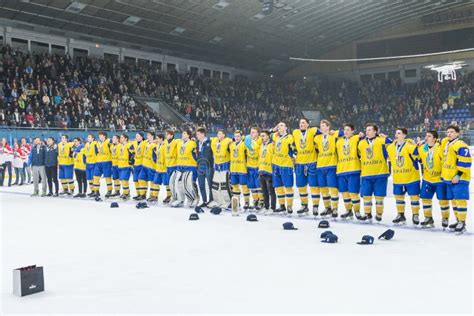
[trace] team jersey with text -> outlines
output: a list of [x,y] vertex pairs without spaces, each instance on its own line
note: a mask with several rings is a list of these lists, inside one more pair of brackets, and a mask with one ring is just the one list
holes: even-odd
[[423,180],[433,184],[441,182],[442,160],[442,151],[441,146],[437,141],[434,146],[430,148],[427,144],[423,144],[418,147],[418,153],[420,161],[422,165],[422,174]]
[[368,178],[389,177],[389,171],[387,162],[388,156],[386,148],[386,145],[392,143],[391,139],[385,137],[377,136],[372,139],[365,138],[359,142],[358,147],[359,155],[361,163],[361,178]]
[[177,150],[178,142],[181,141],[177,139],[173,139],[171,140],[166,140],[164,144],[165,146],[165,163],[167,168],[169,168],[176,167],[177,163],[177,154],[178,156]]
[[91,141],[93,142],[86,142],[84,146],[85,147],[86,157],[86,163],[88,164],[92,164],[96,163],[97,158],[96,155],[96,146],[97,142],[95,141]]
[[443,140],[441,145],[442,149],[443,164],[442,167],[441,180],[450,183],[453,178],[460,172],[462,173],[460,177],[460,183],[469,183],[471,177],[470,172],[472,161],[470,153],[469,148],[462,140],[456,139],[450,142],[447,138]]
[[393,178],[393,184],[400,184],[404,185],[420,181],[420,175],[418,161],[418,148],[416,145],[409,142],[404,142],[401,146],[396,142],[392,143],[387,146],[387,151],[391,167]]
[[320,134],[319,129],[315,127],[312,127],[304,131],[300,129],[294,130],[292,134],[294,141],[296,150],[296,154],[295,163],[298,164],[307,164],[316,162],[317,158],[316,146],[314,140],[316,135]]
[[272,164],[276,166],[283,167],[294,167],[293,160],[295,153],[294,140],[292,135],[288,134],[283,135],[279,135],[279,133],[274,133],[272,136],[272,140],[274,144],[274,152],[272,160]]
[[217,167],[221,165],[228,164],[230,161],[230,146],[232,142],[232,139],[226,137],[221,142],[217,137],[211,139],[211,148],[213,153],[215,166]]
[[332,134],[320,134],[315,136],[314,140],[317,152],[317,169],[321,169],[336,168],[337,164],[336,142],[338,137],[342,136],[342,131],[337,131]]
[[58,145],[58,164],[61,165],[72,165],[74,164],[73,153],[73,148],[74,144],[73,142],[69,142],[65,143],[60,142]]
[[336,173],[339,175],[353,174],[361,172],[361,167],[360,160],[358,152],[358,146],[360,139],[359,135],[353,135],[351,138],[341,137],[337,140],[336,144],[337,162],[337,166]]
[[122,144],[117,145],[118,159],[118,167],[121,168],[125,168],[133,166],[132,159],[134,157],[135,151],[135,143],[137,142],[130,141],[128,143]]
[[196,167],[197,165],[197,155],[196,151],[197,145],[195,141],[191,140],[189,140],[185,142],[182,140],[178,140],[177,143],[177,166],[180,167]]
[[112,161],[111,146],[112,145],[110,141],[110,139],[107,139],[103,141],[97,141],[96,146],[96,161],[97,163],[102,162],[107,162]]
[[167,170],[165,157],[166,155],[166,147],[165,143],[160,143],[162,144],[156,144],[155,149],[156,160],[155,171],[161,173],[165,173]]
[[232,173],[247,174],[247,168],[246,161],[247,149],[243,140],[239,142],[234,142],[230,144],[230,155],[231,153],[230,162],[230,172]]
[[266,144],[262,144],[260,147],[259,163],[258,170],[259,168],[259,173],[262,174],[272,175],[272,162],[274,151],[274,145],[275,144],[270,141]]

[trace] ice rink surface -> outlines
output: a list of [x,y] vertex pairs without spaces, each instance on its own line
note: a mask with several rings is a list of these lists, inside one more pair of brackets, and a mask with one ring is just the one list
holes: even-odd
[[[319,236],[323,230],[318,228],[316,220],[257,215],[259,222],[246,222],[246,213],[234,218],[228,213],[213,215],[206,211],[198,221],[188,221],[190,209],[174,209],[158,205],[139,211],[133,202],[121,203],[119,208],[109,208],[110,201],[99,202],[66,198],[30,198],[32,186],[0,188],[2,224],[1,229],[1,314],[30,313],[49,315],[56,313],[284,313],[465,313],[472,314],[473,224],[473,200],[469,204],[468,233],[460,236],[441,231],[439,208],[435,202],[434,213],[437,228],[432,231],[409,228],[395,228],[395,238],[389,241],[377,240],[374,245],[364,246],[355,244],[366,234],[376,237],[388,228],[382,225],[332,221],[329,229],[340,238],[337,244],[321,244]],[[45,292],[21,298],[12,295],[12,269],[32,264],[43,265],[45,270]],[[389,225],[396,214],[394,198],[387,197],[383,222]],[[283,231],[281,224],[291,220],[299,230]],[[411,212],[407,210],[407,218],[411,224]]]

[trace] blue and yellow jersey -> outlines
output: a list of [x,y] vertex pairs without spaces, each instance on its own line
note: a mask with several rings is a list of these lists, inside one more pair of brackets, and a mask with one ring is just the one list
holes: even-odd
[[358,152],[358,146],[360,139],[359,135],[354,135],[350,138],[342,137],[339,138],[336,143],[337,165],[336,173],[339,175],[353,174],[361,172],[361,167],[360,160]]
[[77,146],[79,147],[74,148],[73,159],[74,157],[74,169],[77,170],[85,171],[86,169],[86,150],[84,146],[83,145]]
[[317,163],[316,167],[319,169],[336,168],[337,164],[336,142],[338,138],[343,135],[343,131],[337,131],[332,134],[319,134],[314,137],[314,141],[317,152]]
[[61,165],[72,165],[74,164],[73,153],[73,148],[74,144],[73,142],[69,142],[65,143],[60,142],[58,145],[58,164]]
[[160,144],[156,144],[155,148],[156,162],[155,167],[155,171],[159,173],[163,173],[167,172],[166,161],[166,145],[167,144],[164,143]]
[[177,167],[183,168],[184,167],[197,167],[197,145],[195,141],[191,140],[189,140],[185,142],[182,140],[178,140],[177,145]]
[[311,127],[305,131],[298,129],[293,131],[292,135],[293,135],[296,150],[296,154],[295,163],[298,164],[304,164],[315,163],[317,159],[317,155],[316,148],[314,140],[316,135],[320,134],[319,129],[315,127]]
[[102,162],[107,162],[112,161],[112,156],[111,149],[112,145],[109,138],[104,141],[97,141],[96,146],[96,161],[97,163]]
[[280,167],[293,167],[294,165],[293,160],[296,153],[294,145],[294,140],[292,135],[286,134],[282,136],[275,132],[272,136],[272,140],[274,144],[274,152],[273,156],[272,163],[273,164]]
[[165,140],[165,143],[164,141],[166,155],[165,156],[165,163],[167,168],[176,167],[177,163],[177,155],[178,157],[177,147],[180,140],[174,139],[170,140]]
[[231,143],[230,148],[231,157],[230,158],[230,172],[232,173],[247,174],[247,166],[246,161],[247,149],[244,141],[241,141],[237,143],[235,142]]
[[388,162],[387,164],[388,154],[385,146],[389,144],[393,141],[389,138],[377,136],[372,139],[365,138],[365,139],[360,141],[358,147],[359,155],[361,163],[361,177],[369,178],[388,177],[389,175]]
[[442,151],[440,143],[436,142],[434,146],[430,148],[427,144],[423,144],[418,147],[418,153],[420,161],[422,165],[422,172],[423,180],[432,183],[441,183],[442,161]]
[[245,145],[247,148],[247,168],[252,168],[257,169],[259,164],[260,148],[262,141],[260,137],[259,137],[255,140],[254,140],[249,136],[251,135],[247,135],[245,138]]
[[132,166],[133,165],[132,161],[134,157],[135,153],[135,146],[136,142],[130,141],[124,144],[118,144],[116,149],[118,154],[118,167],[121,168],[128,168]]
[[400,145],[396,142],[392,143],[387,146],[387,151],[390,163],[392,175],[393,175],[393,184],[400,184],[404,185],[420,181],[420,174],[418,162],[418,147],[414,144],[407,141]]
[[260,150],[258,170],[259,173],[262,174],[272,175],[272,162],[274,151],[274,144],[270,140],[267,144],[263,144],[260,146]]
[[461,139],[457,139],[450,141],[446,138],[444,138],[441,145],[442,149],[442,167],[441,180],[445,182],[450,182],[457,174],[461,173],[460,178],[460,183],[469,183],[471,178],[470,172],[472,161],[470,153],[469,148]]
[[142,166],[151,169],[155,169],[156,165],[156,154],[155,149],[156,147],[156,143],[151,143],[147,142],[146,146],[145,144],[142,160]]
[[118,155],[117,146],[120,144],[115,144],[111,143],[111,150],[112,166],[118,166],[118,162],[119,158]]
[[221,141],[216,137],[211,139],[211,148],[213,153],[215,166],[218,168],[224,165],[228,165],[230,162],[230,146],[232,142],[232,139],[226,137]]
[[91,141],[93,142],[88,142],[84,144],[86,155],[86,163],[89,164],[94,164],[96,161],[96,146],[97,142],[95,141]]
[[146,140],[144,140],[140,142],[134,141],[135,154],[134,159],[134,166],[140,166],[142,165],[145,148],[148,143],[148,141]]

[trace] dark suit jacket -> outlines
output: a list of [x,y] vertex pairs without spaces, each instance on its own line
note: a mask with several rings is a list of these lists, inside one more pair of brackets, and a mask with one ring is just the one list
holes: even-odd
[[214,161],[211,147],[211,143],[210,138],[206,139],[201,148],[199,140],[198,142],[197,140],[197,156],[198,168],[202,169],[203,168],[207,167],[209,168],[213,168]]

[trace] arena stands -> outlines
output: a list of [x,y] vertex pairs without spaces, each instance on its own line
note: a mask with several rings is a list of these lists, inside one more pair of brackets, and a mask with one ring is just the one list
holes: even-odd
[[360,128],[368,121],[377,123],[388,133],[392,133],[396,126],[410,126],[411,130],[420,132],[455,122],[467,131],[472,126],[474,97],[474,73],[460,74],[457,81],[439,83],[434,76],[426,76],[416,84],[402,84],[399,79],[381,80],[371,80],[362,83],[338,80],[278,80],[274,79],[256,80],[243,79],[225,80],[208,78],[190,73],[163,72],[153,68],[84,57],[73,59],[67,56],[23,53],[4,46],[2,50],[3,78],[3,95],[0,101],[0,126],[72,129],[79,128],[117,130],[160,130],[177,127],[167,123],[149,108],[135,103],[132,96],[156,97],[168,102],[196,125],[203,126],[212,131],[219,128],[244,130],[255,124],[263,128],[272,127],[276,121],[287,120],[294,127],[301,114],[298,108],[303,107],[319,110],[338,127],[348,119]]

